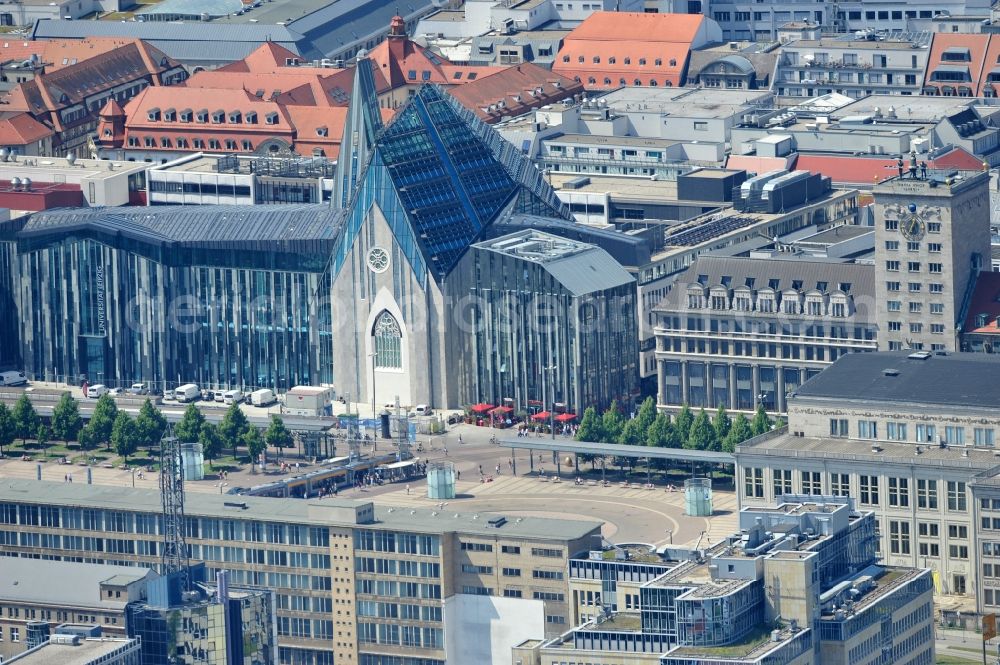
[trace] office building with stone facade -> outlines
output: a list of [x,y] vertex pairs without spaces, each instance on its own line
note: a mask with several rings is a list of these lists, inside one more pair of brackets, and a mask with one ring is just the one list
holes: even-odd
[[[789,246],[794,251],[760,258],[719,254],[702,256],[681,274],[656,310],[658,406],[677,410],[681,405],[749,411],[760,405],[773,412],[787,412],[787,394],[846,353],[905,349],[934,351],[982,348],[994,315],[991,301],[996,292],[989,269],[990,243],[989,175],[979,172],[925,173],[913,177],[893,177],[874,187],[875,228],[843,226],[845,239],[830,238],[836,228],[820,234],[824,241],[794,240]],[[851,254],[860,244],[864,232],[874,231],[874,259],[870,251]]]
[[943,609],[966,612],[992,610],[1000,603],[996,589],[1000,584],[1000,506],[993,498],[1000,499],[1000,461],[995,448],[1000,425],[995,377],[1000,369],[1000,359],[983,354],[937,354],[925,350],[847,355],[788,396],[788,428],[752,439],[737,448],[738,495],[741,506],[767,505],[784,495],[833,495],[854,497],[860,509],[872,511],[877,519],[881,560],[890,565],[931,567]]
[[879,348],[883,350],[915,349],[954,351],[960,349],[960,335],[979,272],[991,270],[989,173],[963,172],[942,178],[891,178],[874,187],[876,230],[875,259],[878,277],[876,284],[877,319],[880,323]]
[[783,496],[772,504],[742,508],[739,515],[739,531],[706,549],[665,548],[663,556],[650,546],[632,545],[592,551],[570,560],[570,582],[577,626],[552,641],[526,640],[514,649],[514,662],[523,665],[559,665],[566,662],[621,663],[628,665],[688,665],[723,662],[735,664],[848,665],[884,658],[887,650],[894,664],[929,665],[934,662],[932,585],[931,570],[879,564],[876,551],[876,523],[873,511],[857,509],[852,499],[828,496]]
[[[442,665],[446,662],[496,662],[509,657],[511,643],[483,637],[480,622],[490,617],[510,627],[510,634],[548,639],[564,632],[572,618],[566,572],[570,556],[600,547],[600,523],[537,518],[509,518],[444,510],[386,508],[344,499],[307,500],[240,497],[193,493],[186,498],[187,541],[192,561],[204,562],[209,575],[228,570],[232,585],[274,590],[278,629],[278,662],[284,665],[330,665],[334,662],[367,665],[397,665],[402,657],[418,659],[421,665]],[[160,501],[157,492],[76,484],[8,480],[0,490],[0,556],[138,566],[157,564],[161,552]]]
[[821,261],[791,256],[764,259],[707,255],[699,258],[681,275],[655,312],[657,319],[658,406],[678,410],[682,405],[750,412],[760,405],[769,411],[785,412],[787,395],[845,353],[875,350],[877,333],[873,298],[874,266],[856,263]]

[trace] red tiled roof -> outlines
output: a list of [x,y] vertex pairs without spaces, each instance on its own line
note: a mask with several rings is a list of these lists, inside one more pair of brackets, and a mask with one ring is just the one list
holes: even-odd
[[795,161],[795,154],[785,157],[759,157],[755,155],[731,155],[726,164],[726,168],[731,169],[741,169],[751,173],[761,174],[780,169],[790,169]]
[[699,14],[650,14],[631,12],[594,12],[566,37],[553,65],[553,72],[581,81],[588,89],[616,88],[625,85],[674,86],[683,85],[690,49],[704,39],[706,28],[705,17]]
[[[887,157],[799,154],[796,163],[796,169],[818,173],[830,177],[834,183],[868,186],[898,175],[897,161],[898,156]],[[982,162],[963,149],[956,147],[947,153],[927,162],[930,169],[959,169],[978,170],[982,168]],[[904,154],[904,169],[908,169],[909,157]]]
[[507,116],[517,116],[544,105],[567,98],[584,90],[581,84],[532,63],[525,63],[509,67],[467,83],[449,89],[450,94],[486,122],[496,122]]
[[29,114],[25,112],[12,113],[9,117],[0,119],[0,145],[7,146],[24,146],[54,135],[53,130],[40,123]]
[[[968,88],[971,92],[970,96],[981,96],[984,79],[991,67],[996,66],[996,57],[1000,44],[1000,40],[996,40],[989,34],[935,33],[926,68],[925,89],[937,90],[939,95],[943,87],[951,87],[957,90],[962,87]],[[934,81],[934,72],[943,67],[963,67],[968,69],[971,81]],[[949,49],[964,49],[969,51],[969,61],[943,60],[943,53]],[[988,60],[987,52],[993,52],[993,61]]]
[[[1000,273],[992,272],[980,272],[975,287],[969,307],[968,313],[962,332],[968,332],[1000,334],[1000,328],[997,324],[997,318],[1000,314]],[[987,318],[985,324],[980,326],[978,320],[984,313]]]

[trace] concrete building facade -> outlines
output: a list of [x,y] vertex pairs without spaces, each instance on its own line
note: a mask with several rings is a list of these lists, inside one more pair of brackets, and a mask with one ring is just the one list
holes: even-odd
[[[424,665],[462,662],[460,635],[478,629],[484,613],[495,612],[494,621],[511,621],[525,629],[520,636],[553,637],[563,632],[570,617],[566,568],[570,556],[599,546],[600,525],[594,522],[525,518],[507,520],[500,516],[420,510],[375,507],[371,502],[330,499],[320,501],[226,496],[192,493],[185,500],[191,560],[204,561],[209,575],[226,570],[233,586],[271,589],[276,593],[278,662],[284,665],[332,665],[333,661],[377,665],[394,665],[400,657],[421,658]],[[160,502],[156,492],[74,484],[9,481],[0,491],[0,555],[138,566],[158,563],[162,537],[159,526]],[[510,642],[482,640],[478,649],[510,649]],[[489,608],[476,606],[477,598],[489,601]],[[442,620],[451,606],[455,619]]]
[[945,177],[920,177],[914,166],[911,178],[896,177],[874,187],[876,243],[875,247],[877,319],[883,325],[879,335],[879,348],[883,350],[917,349],[954,351],[960,348],[959,335],[979,272],[990,269],[990,220],[989,177],[987,173],[965,172]]

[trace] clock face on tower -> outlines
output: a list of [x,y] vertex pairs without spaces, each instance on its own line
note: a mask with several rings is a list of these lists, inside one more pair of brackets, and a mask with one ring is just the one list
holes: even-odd
[[914,213],[910,213],[900,219],[899,227],[902,234],[907,240],[916,241],[922,239],[925,233],[925,224],[922,218],[918,215]]

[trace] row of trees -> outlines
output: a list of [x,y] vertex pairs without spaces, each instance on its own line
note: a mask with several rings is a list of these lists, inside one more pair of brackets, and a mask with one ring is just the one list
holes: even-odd
[[773,423],[762,407],[758,407],[753,419],[749,421],[741,412],[733,419],[721,405],[711,419],[703,407],[696,416],[686,404],[674,418],[663,412],[657,412],[653,398],[647,398],[632,418],[625,418],[616,401],[601,415],[592,407],[586,408],[575,438],[580,441],[700,450],[732,452],[738,444],[752,437],[771,430]]
[[[119,408],[107,393],[98,400],[89,421],[85,424],[79,412],[78,402],[66,392],[55,406],[48,426],[43,422],[25,393],[11,408],[0,402],[0,453],[16,439],[34,439],[44,447],[52,438],[66,442],[75,441],[86,451],[105,445],[127,460],[142,447],[152,448],[158,445],[167,426],[166,418],[147,398],[135,418]],[[294,446],[293,438],[280,417],[274,415],[265,433],[250,423],[237,404],[233,404],[218,425],[208,423],[198,407],[191,403],[172,432],[181,442],[201,442],[205,459],[216,460],[225,448],[229,448],[235,458],[238,446],[246,447],[253,463],[269,444],[279,449]]]

